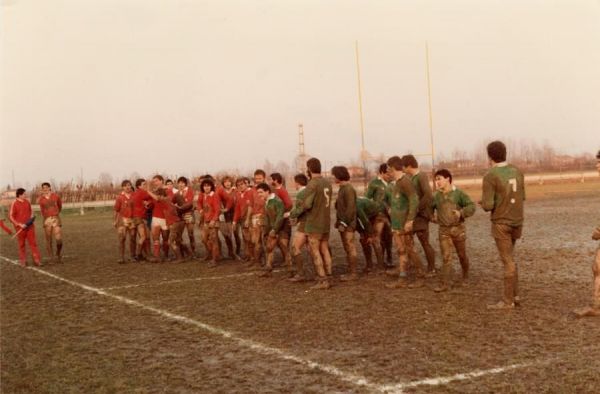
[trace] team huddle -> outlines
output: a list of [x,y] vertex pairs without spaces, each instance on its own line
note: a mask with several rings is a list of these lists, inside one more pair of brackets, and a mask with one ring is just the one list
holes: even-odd
[[[332,183],[322,175],[321,162],[316,157],[306,161],[307,173],[294,176],[295,201],[291,200],[280,173],[270,174],[270,183],[264,170],[255,170],[253,179],[224,177],[218,182],[209,175],[202,177],[197,196],[186,177],[177,178],[177,189],[173,183],[156,174],[149,182],[138,178],[133,185],[128,179],[122,182],[122,191],[115,200],[113,222],[118,234],[120,263],[125,263],[127,246],[132,261],[157,263],[167,261],[178,263],[197,256],[194,231],[198,225],[206,254],[204,258],[209,267],[216,267],[223,258],[221,237],[227,248],[225,259],[246,261],[249,269],[260,269],[260,277],[272,277],[275,250],[279,248],[291,282],[306,282],[303,248],[308,250],[317,277],[312,289],[329,289],[333,278],[330,242],[332,209],[336,209],[333,227],[339,232],[347,263],[346,274],[340,276],[340,281],[357,281],[361,275],[380,270],[394,279],[385,285],[389,288],[415,288],[424,286],[426,278],[438,277],[439,282],[433,291],[444,292],[469,280],[469,260],[466,247],[466,220],[476,212],[476,205],[465,192],[453,185],[451,172],[446,169],[437,170],[434,175],[436,190],[432,191],[427,175],[419,171],[418,163],[414,155],[392,156],[379,167],[378,177],[370,181],[365,196],[360,197],[350,182],[350,173],[345,166],[334,166],[330,172],[339,191],[334,202]],[[506,147],[501,141],[495,141],[486,146],[491,168],[483,179],[480,207],[490,214],[493,238],[504,267],[502,300],[487,307],[490,309],[510,309],[520,305],[518,271],[513,255],[516,242],[522,234],[524,216],[525,184],[522,171],[506,162]],[[17,231],[20,263],[26,265],[25,242],[29,242],[35,265],[41,265],[40,254],[36,246],[31,205],[24,197],[25,189],[17,189],[17,198],[10,207],[10,219]],[[61,262],[62,242],[60,215],[62,203],[45,182],[38,202],[42,213],[48,255]],[[593,265],[594,285],[592,306],[575,312],[581,316],[600,314],[600,246]],[[436,267],[434,250],[429,241],[429,223],[437,223],[442,260],[441,268]],[[364,269],[359,273],[358,254],[355,244],[356,232],[364,255]],[[454,280],[452,257],[456,251],[461,270],[460,280]],[[424,266],[415,248],[415,235],[423,249],[426,262]],[[397,252],[397,265],[392,264],[392,247]],[[593,239],[600,240],[600,226],[593,232]],[[597,153],[597,166],[600,173],[600,152]]]

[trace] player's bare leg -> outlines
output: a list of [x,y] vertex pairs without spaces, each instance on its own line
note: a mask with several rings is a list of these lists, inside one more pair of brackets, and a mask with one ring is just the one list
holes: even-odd
[[54,239],[56,240],[56,261],[59,263],[63,262],[62,261],[62,249],[63,245],[62,238],[62,230],[60,225],[56,225],[53,230]]
[[291,258],[295,267],[295,276],[289,279],[292,282],[301,282],[305,280],[303,273],[303,262],[302,249],[307,242],[307,236],[304,232],[296,231],[293,236],[291,254]]

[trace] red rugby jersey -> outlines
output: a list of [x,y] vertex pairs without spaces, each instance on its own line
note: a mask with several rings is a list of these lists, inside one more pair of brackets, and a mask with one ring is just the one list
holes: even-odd
[[43,194],[38,198],[38,202],[43,217],[46,218],[52,216],[58,216],[62,208],[62,202],[59,196],[55,193],[51,193],[47,196]]
[[152,199],[146,190],[142,189],[136,189],[132,194],[133,216],[135,218],[146,218],[146,207],[144,204],[145,201],[149,203]]
[[133,218],[133,203],[132,194],[128,194],[122,191],[117,197],[115,201],[114,210],[119,213],[122,218]]
[[280,188],[274,188],[273,191],[277,197],[278,197],[282,200],[286,212],[291,210],[293,206],[293,203],[285,187],[281,186]]

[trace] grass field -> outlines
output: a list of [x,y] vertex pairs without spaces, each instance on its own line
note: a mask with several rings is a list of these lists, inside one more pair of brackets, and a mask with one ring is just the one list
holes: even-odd
[[[293,284],[285,281],[283,271],[266,280],[257,277],[239,262],[225,261],[213,270],[198,260],[179,264],[117,264],[116,237],[109,212],[101,209],[88,211],[86,215],[64,214],[65,263],[25,269],[14,264],[17,254],[16,243],[3,234],[0,240],[1,308],[1,391],[6,393],[127,392],[493,392],[598,392],[600,377],[600,318],[574,320],[568,312],[589,302],[591,295],[591,263],[597,244],[590,239],[592,230],[599,220],[598,183],[572,184],[562,187],[529,187],[524,236],[517,248],[523,306],[511,312],[490,312],[484,306],[500,297],[502,269],[490,233],[488,216],[479,210],[468,222],[468,250],[473,268],[470,284],[442,294],[433,293],[434,278],[423,289],[385,289],[385,275],[372,275],[352,284],[338,283],[328,291],[309,291],[311,283]],[[344,272],[344,259],[337,232],[331,232],[336,276]],[[440,260],[435,224],[430,238]],[[42,253],[44,246],[38,221],[38,242]]]

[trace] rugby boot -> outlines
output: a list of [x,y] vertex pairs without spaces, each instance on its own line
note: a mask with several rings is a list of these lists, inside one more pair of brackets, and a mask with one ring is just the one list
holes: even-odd
[[311,287],[312,290],[323,290],[328,289],[331,287],[329,281],[325,278],[320,278],[316,284],[312,286]]

